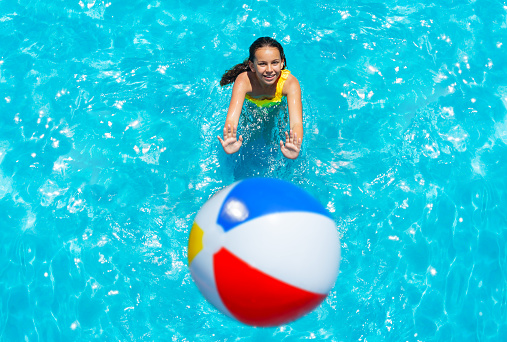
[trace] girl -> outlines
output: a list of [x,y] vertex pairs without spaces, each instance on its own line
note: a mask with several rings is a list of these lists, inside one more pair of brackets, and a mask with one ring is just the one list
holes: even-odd
[[245,98],[260,107],[268,107],[280,103],[283,97],[287,98],[289,114],[290,133],[285,132],[285,144],[280,140],[280,149],[284,156],[290,159],[294,159],[298,157],[301,147],[303,134],[302,115],[301,92],[299,82],[286,68],[286,61],[282,46],[275,40],[269,37],[261,37],[254,41],[249,50],[249,58],[242,63],[235,66],[226,72],[223,76],[220,83],[221,87],[234,82],[231,99],[223,131],[223,138],[217,136],[226,154],[236,153],[242,145],[243,137],[236,138],[239,119]]

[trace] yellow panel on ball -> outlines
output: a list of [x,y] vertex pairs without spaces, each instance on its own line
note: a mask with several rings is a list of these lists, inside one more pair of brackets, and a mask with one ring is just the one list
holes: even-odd
[[190,233],[188,247],[188,264],[190,265],[197,254],[202,250],[203,246],[202,240],[204,233],[202,229],[194,222]]

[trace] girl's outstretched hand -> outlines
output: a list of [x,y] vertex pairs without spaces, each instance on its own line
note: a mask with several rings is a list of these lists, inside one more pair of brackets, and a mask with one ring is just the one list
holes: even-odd
[[236,138],[237,132],[237,126],[231,127],[230,123],[226,126],[224,126],[223,135],[223,140],[219,135],[218,138],[224,150],[228,154],[232,154],[237,152],[242,144],[243,138],[240,134],[238,141]]
[[285,145],[284,145],[283,141],[280,141],[280,147],[283,154],[286,158],[291,159],[295,159],[298,157],[301,147],[302,143],[302,139],[297,137],[297,134],[291,130],[289,135],[286,131],[285,134],[286,138]]

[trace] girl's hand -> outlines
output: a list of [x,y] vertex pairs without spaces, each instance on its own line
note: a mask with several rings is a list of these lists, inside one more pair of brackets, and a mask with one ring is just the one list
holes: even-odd
[[242,144],[243,138],[240,134],[239,140],[236,139],[237,131],[237,126],[232,127],[232,130],[230,124],[227,124],[227,126],[224,126],[223,135],[223,140],[219,135],[218,138],[224,150],[228,154],[232,154],[237,152]]
[[291,130],[289,135],[286,131],[285,133],[286,139],[285,146],[283,142],[284,141],[280,141],[280,147],[283,154],[286,158],[291,159],[296,159],[298,156],[301,148],[302,140],[301,138],[298,138],[296,133]]

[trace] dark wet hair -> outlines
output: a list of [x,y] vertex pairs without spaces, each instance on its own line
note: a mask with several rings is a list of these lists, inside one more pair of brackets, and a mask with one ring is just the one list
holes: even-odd
[[250,70],[248,63],[249,61],[253,62],[255,57],[255,53],[259,48],[266,47],[273,47],[278,49],[281,57],[281,59],[284,64],[283,69],[285,69],[286,65],[286,61],[283,48],[281,44],[274,39],[270,37],[260,37],[254,41],[251,45],[249,49],[249,58],[241,63],[236,65],[230,69],[226,71],[222,77],[220,82],[220,86],[228,85],[235,81],[239,74]]

